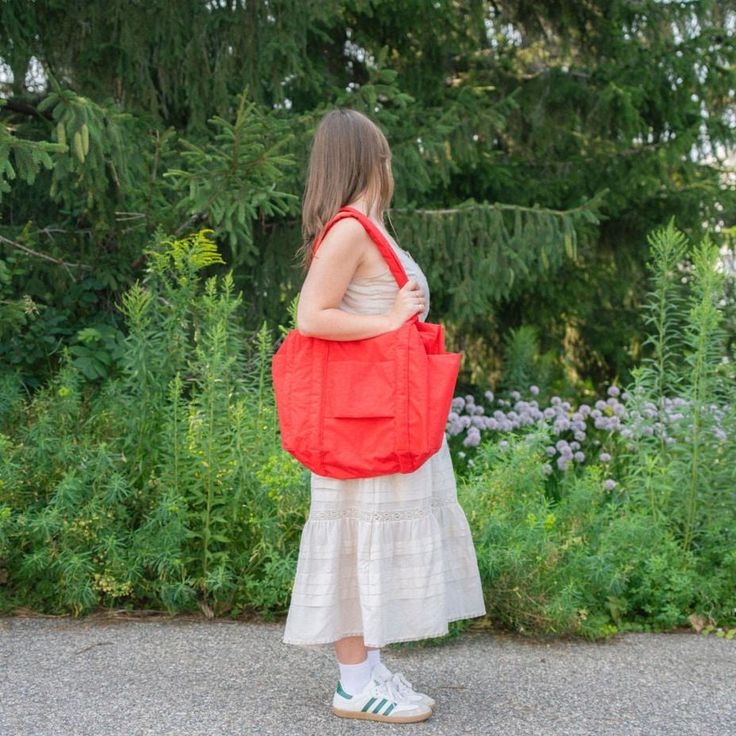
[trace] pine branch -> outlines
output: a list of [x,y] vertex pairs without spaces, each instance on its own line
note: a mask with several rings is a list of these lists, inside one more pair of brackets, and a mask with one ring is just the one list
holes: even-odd
[[601,199],[605,192],[599,192],[596,196],[588,200],[581,205],[567,210],[560,210],[535,206],[532,207],[501,203],[486,203],[464,204],[454,208],[428,209],[406,208],[391,208],[389,212],[413,213],[423,215],[448,215],[464,213],[476,209],[507,211],[517,211],[525,213],[537,213],[563,217],[572,215],[581,212],[597,212]]
[[2,108],[16,113],[28,116],[37,117],[48,120],[52,120],[52,115],[48,112],[39,110],[31,104],[27,102],[13,98],[8,98],[3,103]]
[[35,257],[43,259],[68,268],[72,267],[92,270],[90,265],[71,262],[67,262],[36,250],[30,248],[17,242],[0,235],[0,242],[4,243]]
[[578,206],[565,210],[500,203],[476,203],[472,199],[455,207],[434,209],[396,208],[388,212],[401,214],[398,227],[403,236],[395,238],[405,250],[413,251],[429,282],[433,303],[438,305],[443,318],[460,324],[486,320],[497,304],[514,296],[521,289],[528,288],[558,271],[566,261],[576,261],[578,257],[578,243],[586,229],[597,226],[599,209],[605,190]]

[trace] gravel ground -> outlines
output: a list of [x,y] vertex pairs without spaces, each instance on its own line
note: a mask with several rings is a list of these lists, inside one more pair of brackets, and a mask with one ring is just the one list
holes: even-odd
[[175,619],[0,617],[0,736],[185,736],[246,734],[281,736],[390,733],[438,735],[475,734],[486,736],[614,736],[736,736],[736,641],[691,633],[619,635],[606,643],[563,640],[538,642],[489,631],[469,632],[439,647],[384,647],[381,658],[391,670],[401,670],[416,689],[431,694],[438,703],[432,718],[416,724],[394,724],[337,718],[329,708],[338,673],[333,647],[306,649],[281,642],[283,624]]

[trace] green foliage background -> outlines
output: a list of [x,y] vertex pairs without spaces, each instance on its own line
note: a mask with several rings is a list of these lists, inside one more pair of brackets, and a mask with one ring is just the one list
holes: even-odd
[[[465,353],[458,391],[539,387],[545,392],[595,396],[611,380],[641,388],[643,402],[687,396],[693,432],[674,448],[645,443],[631,452],[620,446],[616,494],[602,492],[603,470],[594,462],[560,479],[542,475],[544,433],[515,438],[505,450],[492,441],[480,447],[459,492],[472,526],[493,619],[513,629],[600,636],[624,628],[681,626],[694,614],[734,626],[734,473],[726,460],[736,434],[733,352],[736,330],[733,284],[715,273],[717,246],[733,244],[736,208],[733,171],[736,3],[728,2],[528,2],[339,0],[208,4],[196,2],[0,2],[0,56],[9,70],[0,95],[0,610],[27,605],[46,611],[83,613],[99,605],[201,609],[205,614],[284,613],[308,505],[308,472],[281,449],[268,367],[275,340],[291,324],[302,277],[294,258],[300,235],[300,206],[310,140],[322,114],[340,105],[359,109],[380,124],[392,147],[396,192],[389,216],[398,241],[423,266],[432,294],[429,319],[446,325],[449,349]],[[723,443],[711,442],[712,403],[726,406]]]
[[[20,369],[31,387],[58,364],[62,346],[73,347],[91,375],[106,375],[120,345],[120,324],[113,303],[144,267],[144,249],[157,230],[179,236],[201,226],[210,227],[245,296],[244,319],[249,326],[281,324],[302,280],[293,258],[299,235],[299,207],[309,142],[322,113],[339,105],[354,107],[371,116],[386,133],[394,153],[396,192],[390,216],[399,241],[426,270],[432,295],[430,319],[444,321],[454,347],[465,352],[462,381],[479,385],[501,381],[505,335],[524,324],[537,330],[539,354],[557,353],[558,384],[595,388],[614,376],[625,377],[641,355],[639,305],[645,276],[646,233],[673,215],[684,232],[695,237],[704,225],[733,225],[734,189],[724,178],[724,153],[733,142],[734,10],[732,2],[517,2],[364,0],[210,5],[197,2],[28,3],[9,0],[0,5],[0,54],[13,74],[0,103],[0,358]],[[32,59],[42,66],[46,80],[26,76]]]
[[[98,608],[163,608],[171,612],[200,610],[209,616],[257,612],[266,618],[286,613],[298,555],[300,534],[309,514],[309,471],[281,448],[270,371],[274,338],[265,324],[256,332],[244,332],[237,317],[243,294],[235,292],[232,274],[202,278],[201,271],[221,259],[206,230],[181,240],[165,240],[148,251],[146,275],[126,292],[119,307],[127,328],[120,374],[98,386],[86,378],[66,350],[61,370],[29,399],[17,374],[5,373],[0,384],[0,612],[26,606],[46,612],[84,614]],[[683,421],[671,429],[674,445],[642,432],[633,445],[611,434],[605,444],[615,458],[615,469],[591,458],[578,469],[552,476],[544,472],[545,448],[556,439],[543,421],[500,442],[491,435],[458,474],[458,495],[474,537],[490,617],[494,624],[523,633],[574,634],[597,638],[625,629],[666,629],[699,620],[736,633],[736,470],[730,459],[736,451],[736,371],[721,362],[723,315],[717,304],[724,277],[713,269],[719,249],[707,238],[692,250],[694,281],[679,301],[660,298],[678,287],[670,265],[690,251],[683,234],[671,225],[653,234],[653,285],[647,299],[648,340],[655,344],[651,357],[636,368],[631,387],[635,405],[660,405],[673,393],[683,400]],[[716,422],[710,406],[724,406],[724,416]],[[613,493],[605,487],[611,473],[618,479]],[[681,338],[678,325],[686,318],[689,325]],[[455,622],[450,637],[469,624]]]

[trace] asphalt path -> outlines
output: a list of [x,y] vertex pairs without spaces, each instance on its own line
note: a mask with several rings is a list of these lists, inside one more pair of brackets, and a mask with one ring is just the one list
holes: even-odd
[[400,733],[409,735],[558,736],[736,736],[736,641],[692,632],[619,634],[604,643],[579,640],[531,640],[490,630],[467,631],[439,646],[389,645],[382,650],[382,660],[390,669],[402,671],[416,689],[429,693],[438,703],[434,714],[425,722],[395,725],[333,716],[330,706],[338,671],[332,646],[307,649],[282,642],[283,621],[272,623],[161,617],[95,616],[89,618],[0,616],[0,736],[229,736],[239,734],[269,736]]

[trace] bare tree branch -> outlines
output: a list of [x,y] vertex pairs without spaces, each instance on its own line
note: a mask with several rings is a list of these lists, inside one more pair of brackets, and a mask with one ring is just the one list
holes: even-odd
[[92,266],[85,264],[74,263],[61,260],[44,253],[32,249],[17,242],[0,235],[0,242],[11,246],[35,257],[50,261],[56,264],[61,265],[65,268],[73,280],[76,281],[76,279],[70,270],[71,267],[91,270]]

